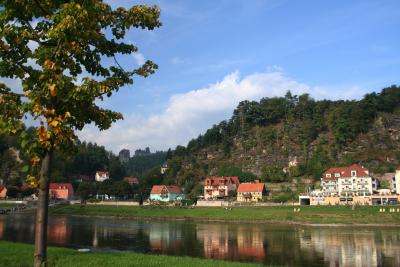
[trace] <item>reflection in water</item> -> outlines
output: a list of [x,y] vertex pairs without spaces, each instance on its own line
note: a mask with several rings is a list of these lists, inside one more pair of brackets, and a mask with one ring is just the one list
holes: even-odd
[[0,239],[3,239],[4,226],[4,222],[0,220]]
[[[81,247],[90,247],[100,250],[125,250],[146,253],[157,253],[239,261],[256,262],[268,264],[290,266],[358,266],[362,267],[375,266],[400,266],[400,235],[399,228],[347,227],[317,227],[247,224],[205,223],[134,221],[123,219],[87,218],[60,216],[51,218],[49,222],[48,238],[50,244],[76,248]],[[34,217],[29,215],[17,214],[15,215],[0,216],[0,239],[32,243],[34,238]]]
[[48,239],[53,243],[59,245],[67,245],[68,240],[70,240],[70,235],[71,233],[70,226],[67,222],[67,218],[65,217],[54,217],[50,222],[48,229]]
[[398,229],[383,229],[379,230],[365,229],[360,229],[355,233],[353,228],[336,228],[335,231],[323,229],[318,230],[314,229],[305,231],[301,231],[300,238],[300,245],[303,250],[315,250],[324,256],[324,261],[331,264],[328,266],[352,266],[356,267],[381,266],[385,259],[389,257],[391,261],[390,265],[383,266],[400,266],[400,234]]

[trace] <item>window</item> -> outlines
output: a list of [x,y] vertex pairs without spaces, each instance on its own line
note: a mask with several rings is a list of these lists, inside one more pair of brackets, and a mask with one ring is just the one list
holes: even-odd
[[351,176],[354,177],[356,176],[356,171],[351,171]]
[[335,173],[335,177],[340,177],[340,173]]
[[331,178],[331,174],[326,174],[327,179],[328,178]]

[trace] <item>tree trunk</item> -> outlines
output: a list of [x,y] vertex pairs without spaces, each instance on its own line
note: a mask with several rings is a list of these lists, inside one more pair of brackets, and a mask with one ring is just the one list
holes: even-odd
[[47,235],[48,215],[49,193],[49,181],[51,173],[52,151],[47,152],[42,162],[39,181],[38,194],[37,208],[36,212],[35,235],[34,267],[46,266],[47,254]]

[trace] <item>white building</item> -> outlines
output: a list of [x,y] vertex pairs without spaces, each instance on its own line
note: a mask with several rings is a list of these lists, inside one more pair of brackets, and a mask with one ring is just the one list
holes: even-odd
[[391,185],[393,193],[398,194],[400,194],[400,166],[396,171],[395,175],[392,180],[392,187]]
[[95,181],[100,182],[102,182],[110,178],[109,172],[97,171],[95,177]]
[[368,169],[362,166],[361,166],[355,164],[349,167],[335,168],[331,168],[326,171],[321,179],[322,192],[326,195],[356,196],[360,196],[371,195],[373,192],[373,180],[369,173]]

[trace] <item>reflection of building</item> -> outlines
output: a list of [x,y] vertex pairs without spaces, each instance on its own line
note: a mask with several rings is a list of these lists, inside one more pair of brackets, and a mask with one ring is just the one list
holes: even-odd
[[218,177],[206,178],[204,184],[204,195],[205,199],[220,198],[227,197],[230,191],[236,191],[239,185],[239,178],[235,176],[236,177]]
[[105,171],[97,171],[95,175],[95,181],[100,182],[102,182],[110,178],[110,176],[109,172]]
[[4,233],[4,223],[1,219],[0,221],[0,241],[3,237]]
[[254,226],[250,227],[247,225],[245,226],[238,226],[237,237],[238,251],[239,257],[244,257],[255,258],[261,261],[265,258],[264,241],[264,236],[259,226]]
[[48,238],[50,243],[52,243],[60,245],[64,245],[68,243],[70,235],[70,230],[68,226],[68,222],[66,217],[54,217],[51,222],[48,228]]
[[233,253],[233,248],[229,248],[229,232],[228,225],[224,225],[218,224],[214,225],[210,225],[202,225],[198,228],[197,233],[198,240],[203,242],[204,252],[204,257],[211,259],[229,259],[229,252]]
[[300,245],[301,249],[307,251],[314,250],[323,255],[325,261],[327,266],[358,267],[383,266],[382,256],[391,257],[389,266],[400,266],[400,257],[398,254],[400,233],[395,229],[389,229],[387,234],[380,232],[381,238],[384,240],[377,239],[376,229],[364,229],[361,233],[359,229],[345,228],[340,230],[329,228],[323,228],[318,230],[314,229],[299,229]]
[[238,188],[237,193],[237,201],[246,202],[256,202],[261,201],[266,194],[265,184],[263,183],[259,183],[258,179],[257,181],[256,179],[255,183],[241,183]]
[[177,186],[161,185],[154,185],[150,193],[150,200],[155,201],[166,201],[164,202],[172,201],[181,200],[185,197],[181,188]]
[[175,224],[154,223],[150,225],[149,232],[149,237],[150,245],[153,251],[161,252],[170,251],[178,251],[181,246],[181,239],[182,237],[181,228]]
[[74,191],[72,185],[69,183],[50,183],[49,188],[49,197],[53,199],[69,199],[73,198],[74,194]]

